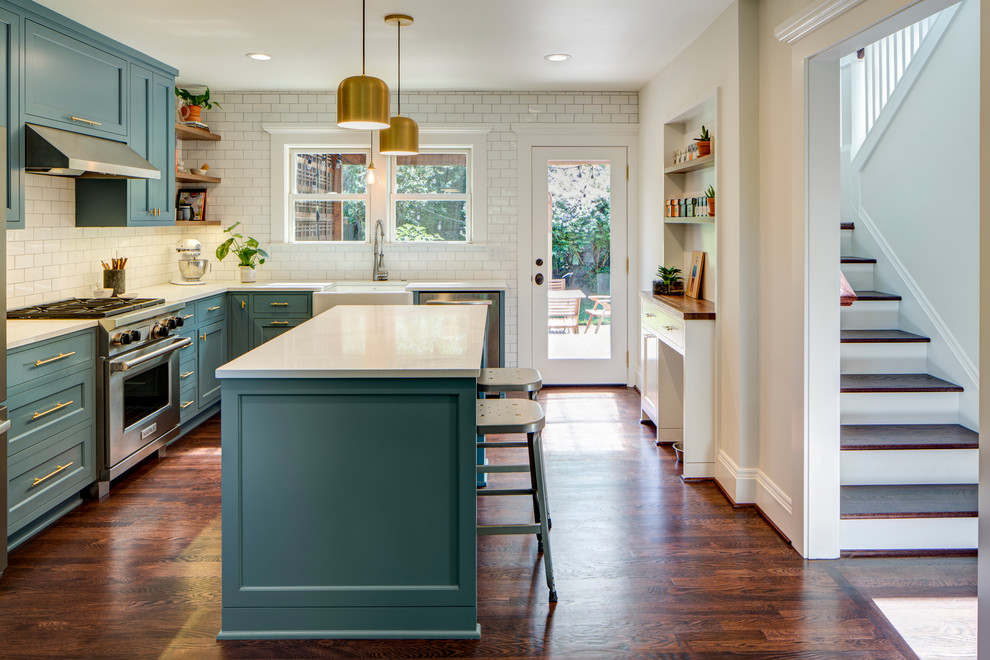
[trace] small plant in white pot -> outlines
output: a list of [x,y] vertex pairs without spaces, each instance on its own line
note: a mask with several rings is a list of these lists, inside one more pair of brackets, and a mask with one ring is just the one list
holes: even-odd
[[223,231],[231,235],[215,249],[217,258],[220,262],[231,252],[239,258],[240,279],[242,283],[256,282],[256,266],[264,263],[270,257],[266,251],[260,247],[259,241],[252,237],[245,237],[241,234],[232,232],[241,222],[237,222]]

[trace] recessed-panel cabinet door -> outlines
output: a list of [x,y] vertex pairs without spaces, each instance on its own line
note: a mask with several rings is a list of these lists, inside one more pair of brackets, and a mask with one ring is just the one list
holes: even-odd
[[226,341],[225,322],[221,321],[207,326],[198,331],[198,388],[198,407],[201,409],[218,400],[220,396],[220,380],[215,377],[215,370],[226,362]]
[[34,121],[78,132],[121,139],[127,136],[126,90],[127,84],[127,61],[72,37],[27,20],[25,29],[24,94],[24,112]]
[[305,318],[283,319],[255,318],[253,322],[254,331],[252,348],[256,347],[282,334],[308,320]]
[[230,293],[229,298],[229,309],[227,317],[229,332],[229,359],[234,359],[252,349],[251,340],[252,331],[251,314],[251,293]]
[[24,227],[23,207],[24,193],[22,180],[23,146],[23,128],[20,120],[19,99],[19,78],[18,74],[20,58],[19,50],[20,18],[0,8],[0,79],[0,125],[5,126],[7,139],[6,148],[6,220],[8,229],[20,229]]

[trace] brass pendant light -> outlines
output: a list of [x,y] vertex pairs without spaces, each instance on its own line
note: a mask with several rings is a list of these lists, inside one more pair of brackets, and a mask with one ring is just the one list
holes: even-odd
[[397,116],[391,117],[389,128],[380,131],[380,153],[387,155],[416,155],[419,151],[418,126],[414,120],[401,116],[401,27],[413,24],[413,17],[396,13],[385,17],[386,24],[397,26],[397,91],[398,99]]
[[365,75],[365,32],[366,0],[362,0],[362,75],[345,78],[340,84],[337,93],[337,125],[344,128],[369,130],[389,127],[389,89],[385,82],[380,79]]

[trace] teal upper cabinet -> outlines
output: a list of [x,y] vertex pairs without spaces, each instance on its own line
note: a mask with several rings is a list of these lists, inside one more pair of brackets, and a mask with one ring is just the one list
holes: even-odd
[[24,113],[28,121],[93,135],[120,139],[127,137],[127,60],[104,50],[30,20],[25,20],[25,57],[23,71]]
[[18,16],[0,7],[0,73],[4,77],[0,83],[0,124],[6,128],[6,197],[7,203],[6,213],[7,229],[19,229],[24,227],[23,205],[24,197],[22,159],[23,149],[23,124],[20,120],[18,78],[17,74],[20,60],[20,20]]

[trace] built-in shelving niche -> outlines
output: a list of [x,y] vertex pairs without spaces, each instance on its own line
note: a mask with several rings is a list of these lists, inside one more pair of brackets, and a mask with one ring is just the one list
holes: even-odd
[[[701,297],[713,302],[717,301],[719,213],[720,187],[718,177],[719,142],[718,107],[718,89],[714,89],[710,95],[665,122],[663,136],[663,199],[702,196],[709,185],[714,185],[716,193],[716,217],[661,218],[664,224],[663,241],[663,264],[681,268],[686,281],[693,251],[702,251],[707,254],[701,293]],[[702,124],[707,127],[712,137],[712,154],[708,156],[676,165],[673,161],[673,151],[693,143],[693,138],[699,135]]]

